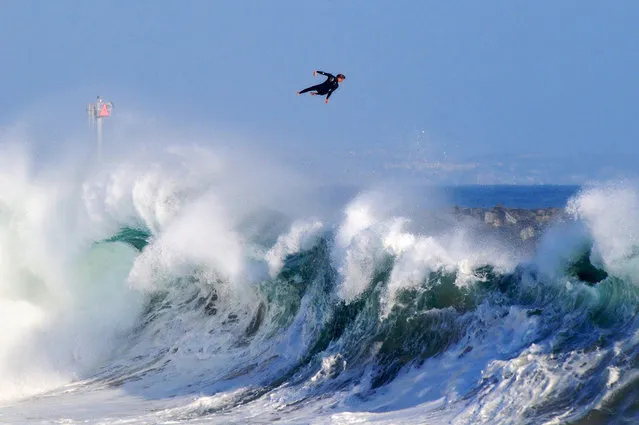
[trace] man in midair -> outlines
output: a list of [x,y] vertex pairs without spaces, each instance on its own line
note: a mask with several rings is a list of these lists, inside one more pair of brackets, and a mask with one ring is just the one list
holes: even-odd
[[344,74],[337,74],[337,76],[321,71],[313,71],[314,78],[318,73],[327,77],[327,78],[323,83],[313,86],[307,88],[297,92],[298,95],[308,92],[311,92],[311,95],[326,95],[325,103],[328,103],[330,97],[335,90],[339,87],[339,83],[343,82],[345,78]]

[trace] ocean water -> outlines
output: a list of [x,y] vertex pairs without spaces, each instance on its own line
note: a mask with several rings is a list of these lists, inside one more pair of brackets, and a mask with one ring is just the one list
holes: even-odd
[[[629,424],[639,422],[639,288],[639,188],[629,183],[604,183],[581,187],[547,186],[521,187],[495,186],[404,190],[360,188],[330,199],[317,195],[326,186],[301,183],[286,173],[234,162],[201,148],[179,148],[142,160],[125,159],[81,170],[34,170],[28,155],[4,153],[0,166],[0,423],[23,424],[263,424]],[[568,218],[549,226],[533,254],[468,220],[459,223],[440,206],[566,207]],[[599,270],[597,283],[581,280],[585,268]]]
[[445,195],[449,203],[460,206],[476,208],[488,208],[499,205],[510,208],[523,208],[527,209],[546,208],[561,208],[565,206],[570,198],[578,193],[580,186],[570,185],[536,185],[532,186],[520,185],[476,185],[474,186],[457,186],[443,187],[439,190]]

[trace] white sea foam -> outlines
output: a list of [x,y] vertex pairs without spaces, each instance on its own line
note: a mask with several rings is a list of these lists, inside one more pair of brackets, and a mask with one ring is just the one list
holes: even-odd
[[[637,346],[636,325],[628,322],[635,293],[621,281],[591,288],[564,274],[566,266],[583,247],[593,243],[592,261],[621,278],[636,282],[637,191],[632,185],[606,185],[585,190],[568,205],[576,220],[551,229],[534,258],[524,258],[514,247],[475,226],[447,221],[445,226],[410,214],[393,195],[381,190],[361,193],[341,208],[344,214],[337,224],[302,210],[288,172],[268,169],[207,147],[161,149],[147,158],[127,157],[87,172],[33,168],[27,152],[13,148],[0,155],[0,400],[0,422],[65,421],[100,423],[159,423],[163,422],[220,423],[274,421],[293,423],[517,423],[517,419],[541,413],[588,381],[603,392],[585,394],[581,405],[562,407],[540,421],[575,419],[628,384],[626,358]],[[431,290],[439,282],[427,280],[434,272],[455,274],[455,286],[475,295],[472,307],[423,309],[406,318],[405,328],[388,328],[399,293],[405,289]],[[281,272],[285,260],[321,242],[330,248],[330,267],[324,258],[298,258],[300,273],[290,279]],[[402,340],[414,324],[435,323],[425,331],[443,333],[441,346]],[[142,253],[125,242],[102,242],[126,227],[150,233]],[[499,282],[483,282],[474,269],[487,264],[496,274],[518,272]],[[377,374],[401,365],[383,386],[373,388]],[[610,346],[602,342],[619,322],[628,325]],[[373,284],[381,288],[361,307],[354,303]],[[51,393],[17,403],[16,399],[47,391]],[[601,330],[605,338],[588,340],[588,333]],[[275,210],[274,219],[254,220]],[[299,282],[302,269],[311,281]],[[403,355],[385,361],[395,350]]]

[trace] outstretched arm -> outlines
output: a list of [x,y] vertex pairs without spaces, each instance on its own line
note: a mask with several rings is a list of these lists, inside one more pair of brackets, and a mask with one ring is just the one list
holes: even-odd
[[335,77],[332,74],[321,71],[315,71],[314,74],[314,76],[318,73],[327,77]]
[[331,96],[334,91],[335,90],[330,89],[326,97],[325,103],[328,103],[329,101],[330,96]]

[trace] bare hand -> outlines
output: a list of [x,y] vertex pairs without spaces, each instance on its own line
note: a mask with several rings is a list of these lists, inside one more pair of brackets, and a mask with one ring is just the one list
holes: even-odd
[[326,99],[325,102],[327,105],[329,103],[329,99]]
[[313,73],[313,77],[316,77],[317,73],[316,69]]

